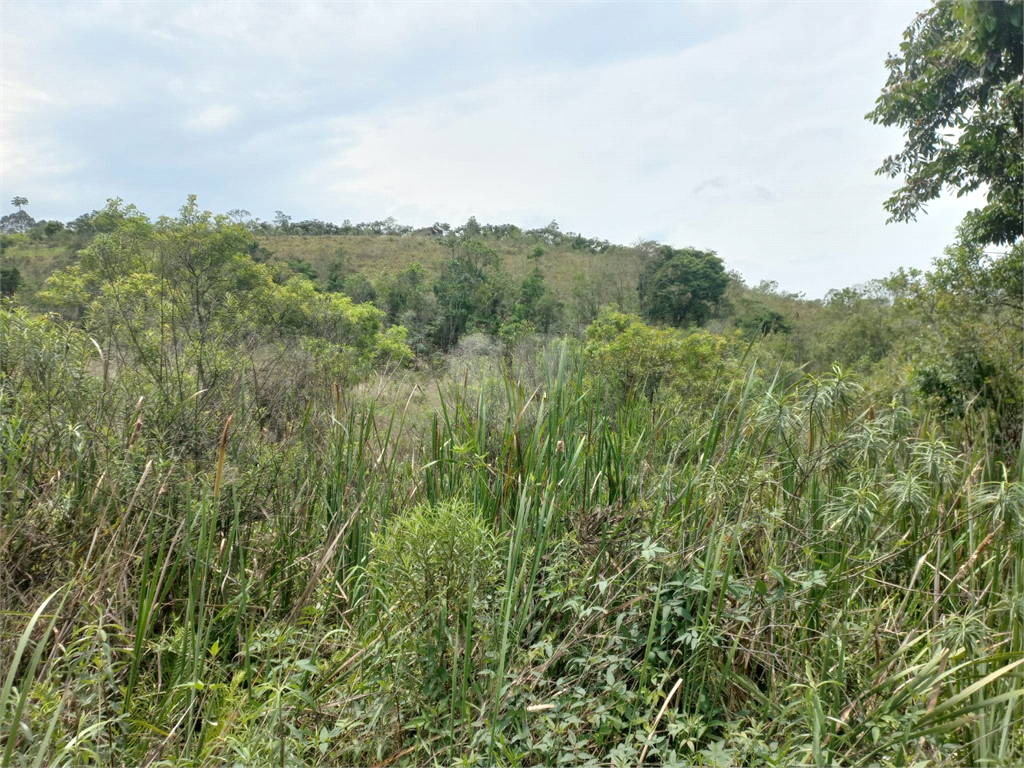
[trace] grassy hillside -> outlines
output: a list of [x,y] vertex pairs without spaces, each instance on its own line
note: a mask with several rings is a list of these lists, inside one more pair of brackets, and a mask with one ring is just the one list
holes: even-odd
[[[626,311],[638,311],[637,286],[646,255],[655,243],[640,247],[612,246],[600,253],[573,247],[570,240],[552,244],[532,235],[520,235],[498,239],[486,236],[481,241],[498,253],[502,267],[516,286],[537,267],[543,274],[548,288],[564,304],[565,318],[560,330],[581,332],[597,315],[600,308],[613,303]],[[278,267],[308,265],[319,289],[324,290],[334,269],[346,273],[361,273],[378,286],[396,273],[417,262],[424,267],[428,285],[439,278],[444,262],[453,256],[449,240],[428,235],[301,235],[270,231],[257,233],[254,257]],[[770,285],[752,288],[734,279],[709,327],[720,333],[744,324],[745,318],[758,317],[766,310],[778,313],[785,326],[787,347],[797,363],[827,368],[836,359],[849,366],[859,360],[841,339],[824,352],[820,344],[843,312],[837,307],[823,311],[828,302],[810,301]],[[19,298],[32,305],[34,296],[53,272],[75,262],[91,235],[73,237],[66,233],[33,241],[24,236],[5,236],[3,264],[19,268],[22,280]],[[884,344],[873,344],[876,359],[889,348]],[[884,333],[888,319],[882,318],[880,333]],[[536,248],[543,248],[543,255],[535,258]]]
[[0,258],[5,269],[15,268],[19,271],[21,279],[20,291],[26,299],[32,296],[54,272],[67,266],[76,260],[77,248],[65,240],[50,239],[36,242],[30,241],[27,237],[4,235],[0,253]]
[[[484,242],[498,253],[506,270],[519,282],[538,264],[552,289],[562,301],[572,307],[578,293],[585,292],[598,306],[614,302],[625,308],[635,309],[637,283],[643,257],[635,248],[615,245],[601,254],[575,248],[568,243],[556,245],[544,244],[544,255],[535,261],[529,258],[538,244],[537,239],[527,236],[499,239],[484,238]],[[298,259],[310,264],[322,278],[328,275],[333,264],[340,262],[364,274],[373,281],[419,261],[434,280],[439,276],[442,264],[452,253],[443,240],[426,235],[384,236],[367,235],[323,236],[288,235],[259,236],[260,244],[281,260]]]
[[[896,294],[879,281],[861,287],[834,291],[822,300],[810,300],[769,283],[750,287],[735,274],[706,328],[718,333],[741,332],[747,339],[766,330],[764,344],[774,357],[810,371],[827,371],[833,363],[866,371],[876,369],[894,379],[904,375],[919,321],[895,310]],[[542,237],[516,231],[509,237],[480,236],[482,244],[495,251],[508,282],[505,288],[513,297],[523,279],[539,268],[548,290],[563,304],[561,319],[552,330],[580,334],[604,306],[615,304],[625,311],[638,312],[638,284],[644,264],[657,244],[647,243],[636,247],[613,245],[600,252],[574,246],[570,237],[551,244]],[[257,232],[250,247],[253,257],[275,267],[280,279],[296,270],[313,278],[318,290],[327,290],[333,273],[363,275],[380,290],[396,273],[418,262],[425,270],[425,301],[432,302],[431,286],[440,278],[444,263],[453,257],[452,238],[418,234],[392,235],[304,235],[271,230]],[[63,232],[50,237],[4,236],[3,261],[5,268],[16,267],[21,273],[20,301],[40,309],[52,308],[34,298],[52,273],[77,261],[79,252],[95,234]],[[385,309],[385,297],[378,295],[373,301]]]
[[[306,261],[324,275],[335,259],[350,259],[353,266],[374,279],[386,271],[396,271],[418,261],[436,275],[442,261],[451,253],[443,239],[426,235],[385,236],[362,235],[319,236],[276,234],[259,237],[260,243],[282,259],[299,258]],[[540,261],[550,281],[568,294],[574,277],[595,272],[614,273],[631,282],[631,286],[635,291],[639,256],[632,247],[613,246],[602,254],[575,249],[567,243],[542,246],[545,252]],[[499,239],[483,238],[488,245],[496,250],[513,276],[520,279],[533,269],[534,263],[528,257],[539,242],[528,236]]]
[[[574,248],[569,241],[557,244],[543,243],[544,255],[538,258],[529,258],[541,242],[536,237],[520,236],[502,239],[482,238],[485,243],[499,254],[503,267],[517,284],[537,266],[541,269],[551,290],[565,304],[570,322],[582,315],[584,324],[594,317],[601,306],[612,303],[629,310],[636,310],[638,278],[642,263],[642,254],[632,247],[614,246],[600,253]],[[443,262],[451,256],[451,248],[440,239],[427,235],[311,235],[272,233],[258,233],[257,238],[261,250],[256,256],[272,263],[304,262],[314,270],[323,288],[333,266],[361,273],[374,283],[415,263],[422,264],[431,282],[439,276]],[[54,271],[74,262],[87,239],[63,236],[33,241],[23,236],[6,236],[3,251],[4,264],[18,268],[22,276],[22,299],[28,301]]]

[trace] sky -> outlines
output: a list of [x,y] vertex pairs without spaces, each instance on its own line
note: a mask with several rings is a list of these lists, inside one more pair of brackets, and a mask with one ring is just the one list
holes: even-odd
[[240,208],[268,221],[280,210],[297,220],[370,221],[392,216],[404,224],[483,222],[538,227],[556,219],[562,229],[627,245],[641,239],[715,251],[751,285],[767,279],[813,298],[908,267],[926,268],[954,238],[957,223],[982,197],[942,197],[914,223],[887,225],[883,204],[899,181],[874,175],[883,158],[903,147],[902,133],[864,120],[886,80],[885,57],[898,49],[904,29],[930,4],[922,0],[818,2],[110,2],[3,2],[0,6],[0,197],[26,196],[34,218],[70,220],[118,196],[153,217],[174,214],[190,193],[214,213]]

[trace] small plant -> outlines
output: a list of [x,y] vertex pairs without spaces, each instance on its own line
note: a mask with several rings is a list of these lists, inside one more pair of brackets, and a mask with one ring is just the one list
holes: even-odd
[[490,527],[470,504],[457,499],[433,504],[421,504],[397,517],[376,539],[369,574],[381,602],[380,625],[394,656],[393,673],[388,687],[398,696],[421,702],[466,692],[468,670],[481,662],[480,653],[474,653],[482,634],[490,633],[489,624],[501,572],[498,543]]
[[437,612],[448,605],[453,610],[464,605],[471,586],[483,595],[494,588],[499,570],[497,542],[487,523],[467,502],[452,500],[433,505],[422,504],[396,518],[377,538],[370,573],[376,587],[386,598],[399,625],[414,626],[431,623]]

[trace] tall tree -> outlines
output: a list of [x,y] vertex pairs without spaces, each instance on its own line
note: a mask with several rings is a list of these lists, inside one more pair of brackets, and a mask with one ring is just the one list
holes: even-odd
[[480,241],[459,239],[452,242],[452,257],[442,265],[441,273],[433,288],[436,298],[436,313],[433,334],[435,346],[445,352],[454,346],[465,332],[476,329],[496,332],[503,317],[503,311],[509,289],[507,277],[502,268],[500,255],[496,251]]
[[1024,4],[1019,0],[992,2],[938,0],[933,7],[919,15],[904,34],[899,53],[888,58],[889,79],[868,118],[881,125],[898,126],[907,132],[904,150],[885,159],[877,173],[903,179],[904,183],[885,204],[892,221],[910,221],[946,188],[954,189],[958,196],[983,188],[987,190],[987,205],[966,215],[960,235],[972,243],[1005,245],[1017,242],[1024,231],[1024,144],[1024,113]]
[[20,196],[15,196],[10,203],[15,206],[21,211],[23,207],[29,203],[28,199],[24,197]]
[[982,2],[975,0],[939,0],[907,29],[898,55],[888,57],[889,80],[868,118],[879,124],[901,126],[907,133],[903,151],[886,159],[878,172],[905,182],[885,204],[894,221],[907,221],[949,188],[959,195],[984,188],[987,204],[968,213],[958,229],[958,241],[934,261],[932,271],[901,270],[886,281],[898,308],[905,308],[921,322],[914,340],[914,375],[919,391],[946,411],[957,416],[971,410],[989,414],[998,434],[1011,444],[1020,444],[1021,380],[1023,365],[1020,342],[1024,257],[1024,1]]
[[664,245],[648,258],[638,284],[638,292],[641,310],[649,320],[678,326],[704,323],[711,315],[722,296],[729,281],[722,260],[712,251],[705,251],[689,248],[677,250]]

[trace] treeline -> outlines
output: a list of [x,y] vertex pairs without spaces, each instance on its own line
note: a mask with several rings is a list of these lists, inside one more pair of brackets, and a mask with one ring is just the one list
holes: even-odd
[[[593,253],[602,253],[611,247],[611,243],[605,239],[589,238],[577,232],[562,232],[556,220],[543,227],[525,230],[514,224],[480,224],[473,215],[462,225],[453,226],[445,222],[436,222],[430,226],[417,228],[399,223],[394,217],[374,221],[354,223],[346,218],[341,224],[313,219],[292,222],[292,217],[278,210],[273,221],[265,221],[243,209],[234,209],[227,212],[227,217],[257,235],[287,234],[316,237],[321,236],[393,236],[472,237],[497,240],[525,237],[556,246],[565,243],[575,250],[583,250]],[[58,220],[36,220],[23,210],[0,218],[0,235],[25,235],[31,243],[57,238],[64,233],[74,235],[92,235],[109,230],[111,223],[103,210],[91,211],[65,223]],[[9,237],[3,241],[10,246],[24,241]]]
[[561,231],[555,220],[544,227],[525,230],[513,224],[480,224],[473,215],[461,226],[453,226],[445,222],[436,222],[432,225],[420,228],[400,224],[392,216],[378,221],[355,223],[346,218],[340,225],[315,219],[292,222],[290,217],[279,210],[272,223],[251,217],[248,211],[237,209],[227,214],[257,234],[292,234],[310,236],[349,235],[396,236],[416,235],[437,237],[456,236],[498,240],[527,237],[552,245],[568,244],[574,249],[600,254],[612,246],[609,241],[595,238],[588,238],[579,233]]
[[[560,265],[573,250],[576,236],[562,235],[554,221],[544,229],[522,231],[510,226],[479,225],[473,218],[457,229],[438,223],[429,239],[431,262],[414,261],[394,270],[385,264],[373,279],[356,266],[356,252],[342,243],[320,260],[321,272],[300,256],[279,257],[255,234],[261,230],[236,212],[217,217],[200,211],[192,199],[177,219],[162,218],[154,225],[133,207],[118,201],[69,223],[38,222],[29,234],[5,235],[2,292],[38,310],[56,310],[72,322],[86,322],[89,311],[108,316],[101,307],[104,285],[126,276],[145,262],[129,261],[125,274],[98,271],[97,253],[140,222],[165,234],[201,214],[214,237],[230,232],[236,261],[280,293],[290,292],[295,303],[336,305],[343,299],[371,314],[382,329],[401,339],[419,366],[438,366],[467,334],[485,334],[507,357],[534,335],[583,334],[607,305],[686,336],[701,327],[743,344],[757,342],[763,362],[791,370],[826,371],[834,364],[864,374],[888,389],[907,381],[951,414],[979,406],[999,412],[1006,432],[1019,408],[1021,287],[1021,244],[1000,252],[971,239],[966,229],[929,272],[902,271],[859,287],[834,290],[821,300],[807,300],[768,281],[750,287],[712,251],[643,242],[615,251],[638,265],[634,284],[602,285],[600,276],[577,273],[568,281]],[[407,241],[387,222],[370,227],[401,249]],[[515,252],[526,266],[522,278],[512,278],[507,254]],[[293,229],[290,235],[274,234],[273,244],[303,239]],[[240,293],[242,283],[215,296],[218,302]],[[255,321],[250,334],[264,334],[259,323],[273,323],[269,316]],[[27,284],[18,267],[26,264],[36,277]],[[162,266],[147,266],[154,281]],[[268,327],[267,338],[278,338],[278,331]],[[158,280],[167,285],[166,270]],[[284,221],[278,229],[296,226]]]

